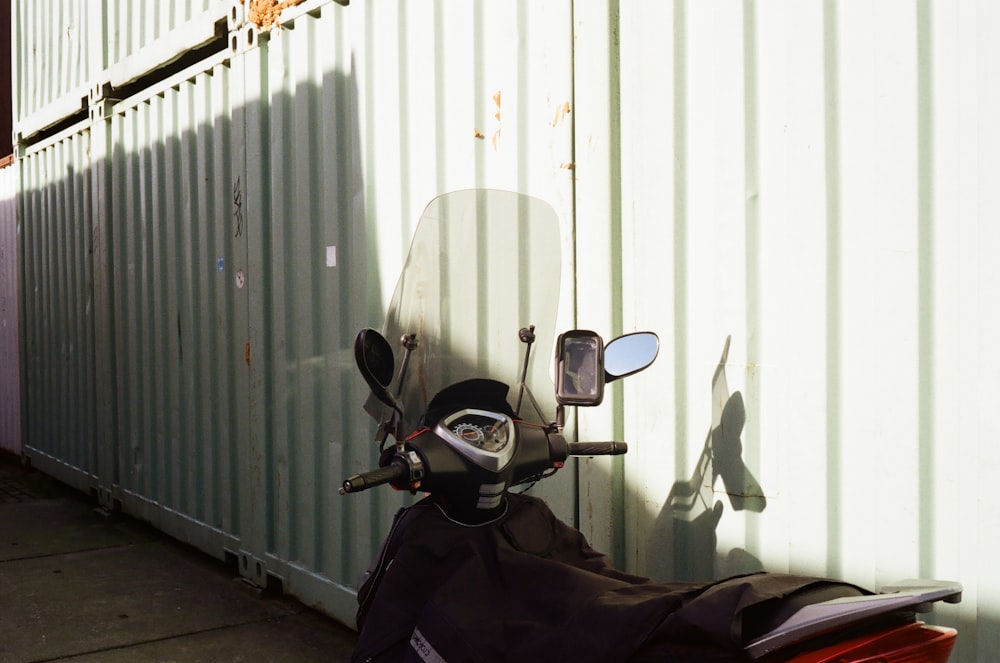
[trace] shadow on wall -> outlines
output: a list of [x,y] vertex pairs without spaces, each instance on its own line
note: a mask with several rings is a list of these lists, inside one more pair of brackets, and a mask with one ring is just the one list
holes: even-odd
[[671,550],[672,567],[653,569],[655,575],[675,581],[696,581],[763,571],[763,563],[744,549],[735,548],[722,555],[717,549],[717,527],[725,511],[724,500],[716,500],[716,485],[720,480],[731,508],[736,511],[763,512],[768,504],[762,488],[744,461],[741,436],[746,417],[741,391],[729,392],[725,371],[730,342],[727,337],[712,383],[712,422],[701,454],[689,479],[676,481],[672,487],[655,526],[653,535],[647,545],[654,549]]
[[227,64],[219,64],[139,101],[119,101],[106,121],[108,160],[90,161],[90,146],[101,134],[97,123],[26,153],[21,162],[24,255],[35,257],[24,265],[24,334],[34,342],[24,359],[26,451],[38,468],[84,490],[99,486],[126,510],[219,558],[237,543],[256,559],[278,558],[266,571],[281,576],[291,558],[340,587],[351,585],[372,556],[363,544],[351,555],[341,541],[371,540],[379,519],[336,497],[335,488],[354,465],[368,462],[370,450],[356,441],[370,434],[361,406],[365,392],[350,360],[354,334],[380,309],[376,237],[367,227],[355,80],[339,71],[326,72],[321,83],[307,82],[288,89],[264,89],[260,103],[229,107],[240,85]]
[[19,455],[21,451],[20,364],[19,356],[18,269],[16,202],[14,192],[16,188],[16,168],[0,165],[0,449]]
[[[689,479],[681,479],[674,483],[651,532],[643,542],[647,549],[665,551],[663,555],[649,555],[646,574],[660,581],[704,581],[767,571],[763,562],[741,547],[723,551],[718,549],[717,529],[725,513],[727,500],[732,511],[763,513],[768,505],[763,489],[744,460],[741,436],[746,419],[743,397],[739,391],[729,392],[725,372],[730,341],[728,337],[712,381],[712,423],[702,451]],[[957,654],[962,661],[972,655],[959,652],[982,651],[995,623],[983,613],[968,612],[960,607],[935,603],[933,613],[921,614],[921,619],[930,623],[958,629],[959,633]],[[722,490],[716,490],[721,478]],[[833,578],[840,576],[828,571]]]

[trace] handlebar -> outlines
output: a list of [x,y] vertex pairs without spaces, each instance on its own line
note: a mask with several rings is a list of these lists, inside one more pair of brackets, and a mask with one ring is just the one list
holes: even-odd
[[[522,454],[519,467],[513,478],[516,484],[528,477],[541,476],[548,470],[561,467],[567,456],[621,455],[627,452],[627,443],[619,441],[583,442],[566,443],[560,434],[552,434],[543,428],[530,426],[522,430]],[[360,492],[379,485],[390,483],[399,488],[409,486],[416,488],[426,476],[422,458],[413,450],[395,454],[385,466],[346,478],[338,492],[342,495]],[[438,444],[424,448],[422,453],[445,454],[442,458],[446,468],[450,453]],[[410,440],[410,444],[420,445],[421,437]],[[442,488],[440,484],[437,489],[431,489],[431,493]],[[445,470],[444,477],[451,475]],[[425,435],[434,435],[430,430]],[[449,479],[442,479],[446,484]]]
[[404,467],[403,462],[394,462],[378,469],[351,476],[345,480],[339,491],[341,495],[358,492],[408,476],[409,472],[408,468]]
[[568,454],[572,456],[622,455],[627,452],[628,446],[626,442],[618,441],[603,441],[601,442],[572,442],[567,444],[568,448]]

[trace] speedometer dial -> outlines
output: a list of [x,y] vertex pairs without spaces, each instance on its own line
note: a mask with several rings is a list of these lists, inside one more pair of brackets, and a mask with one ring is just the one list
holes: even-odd
[[435,431],[439,438],[468,459],[486,469],[496,472],[506,466],[513,456],[516,444],[516,429],[510,416],[490,411],[469,408],[454,412],[444,417],[438,422]]
[[485,440],[485,435],[482,427],[472,423],[464,422],[458,424],[453,428],[453,432],[467,443],[472,444],[478,447],[482,446]]

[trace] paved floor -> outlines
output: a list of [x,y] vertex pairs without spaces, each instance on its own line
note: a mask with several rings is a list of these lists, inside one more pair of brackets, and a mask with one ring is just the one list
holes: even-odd
[[23,468],[12,455],[0,452],[0,662],[75,661],[79,662],[212,661],[347,661],[356,641],[355,632],[287,597],[260,598],[243,589],[224,563],[173,540],[159,532],[127,517],[103,517],[86,496],[34,471]]

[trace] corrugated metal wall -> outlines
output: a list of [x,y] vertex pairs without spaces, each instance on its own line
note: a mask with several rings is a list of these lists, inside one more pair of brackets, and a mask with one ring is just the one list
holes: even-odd
[[[200,40],[212,35],[215,21],[228,21],[227,16],[236,0],[176,0],[172,2],[136,2],[128,0],[104,0],[106,17],[104,25],[107,32],[105,67],[124,62],[129,58],[139,56],[147,65],[156,64],[155,60],[142,51],[151,47],[161,49],[156,55],[156,59],[166,62],[183,53],[183,49],[198,45],[191,33],[197,33]],[[162,49],[163,45],[167,40],[174,43],[174,53]]]
[[18,198],[22,252],[21,285],[24,298],[24,315],[21,326],[23,353],[24,437],[39,466],[82,489],[94,488],[99,477],[95,382],[96,375],[93,234],[91,136],[86,127],[77,126],[28,148],[19,160],[21,182]]
[[355,97],[345,62],[341,8],[332,5],[317,14],[301,16],[282,31],[262,35],[258,46],[255,28],[244,28],[254,39],[253,46],[234,61],[234,75],[241,77],[246,167],[241,185],[250,252],[248,259],[252,415],[249,442],[253,468],[250,490],[255,527],[243,547],[254,552],[254,564],[282,577],[287,590],[348,620],[354,603],[344,588],[351,583],[359,550],[369,551],[375,523],[381,521],[378,499],[351,506],[338,497],[335,479],[347,466],[371,463],[365,441],[368,427],[358,407],[365,391],[353,378],[351,364],[353,336],[365,318],[369,262],[366,258],[368,231],[361,198],[361,177],[357,167]]
[[[956,661],[990,660],[1000,648],[996,520],[989,489],[1000,478],[993,407],[997,397],[998,272],[993,256],[1000,247],[1000,200],[992,184],[1000,175],[1000,137],[993,123],[1000,101],[1000,11],[989,2],[625,2],[609,20],[602,3],[577,3],[577,144],[603,148],[577,151],[578,185],[577,224],[599,226],[609,207],[622,226],[593,248],[577,246],[579,258],[599,252],[612,258],[602,273],[586,275],[595,292],[621,293],[621,327],[659,330],[665,350],[655,368],[624,385],[623,421],[589,421],[585,433],[622,425],[632,445],[624,461],[622,517],[608,537],[627,567],[659,577],[721,575],[759,568],[834,575],[872,586],[904,577],[933,576],[962,580],[968,590],[961,606],[940,608],[934,618],[962,630]],[[758,513],[728,496],[723,480],[694,482],[713,414],[712,376],[728,335],[733,339],[725,370],[729,390],[741,390],[746,407],[742,454],[768,501]],[[578,298],[582,326],[619,318],[600,298]],[[686,510],[683,495],[714,487],[700,507]],[[588,113],[621,96],[610,112]],[[589,527],[603,535],[605,519]],[[583,70],[602,73],[581,82]]]
[[[352,343],[359,327],[381,325],[417,219],[427,203],[439,193],[478,185],[523,190],[559,204],[568,229],[571,218],[570,138],[569,125],[556,121],[557,99],[570,100],[569,4],[552,7],[478,5],[412,8],[373,2],[283,14],[282,29],[260,36],[248,25],[240,43],[253,45],[233,60],[233,76],[243,76],[246,138],[245,221],[250,236],[251,454],[259,480],[251,489],[256,526],[244,546],[266,554],[256,561],[283,578],[286,588],[346,619],[352,619],[356,601],[349,589],[374,554],[401,497],[385,490],[344,498],[335,494],[341,478],[373,466],[372,424],[359,408],[367,393],[353,366]],[[547,491],[566,516],[573,517],[570,473]],[[517,41],[516,34],[541,20],[557,26],[547,43]]]
[[[645,327],[659,332],[664,347],[654,368],[611,389],[608,407],[579,413],[581,435],[629,439],[629,456],[583,462],[538,491],[627,569],[663,578],[720,575],[759,568],[839,575],[870,586],[916,574],[958,579],[967,586],[965,603],[934,616],[961,629],[959,660],[987,660],[1000,646],[989,488],[1000,477],[994,417],[997,327],[998,165],[998,10],[985,0],[956,2],[596,2],[304,3],[284,12],[282,29],[263,34],[226,6],[229,49],[119,101],[101,86],[119,58],[135,71],[152,70],[155,49],[123,46],[94,73],[67,68],[65,89],[88,83],[92,121],[27,148],[21,163],[25,247],[27,430],[29,449],[113,501],[219,556],[232,552],[249,578],[280,577],[288,590],[348,622],[353,616],[352,584],[373,553],[399,497],[384,491],[341,499],[333,486],[375,460],[349,351],[356,328],[380,324],[416,220],[427,201],[445,191],[475,186],[514,189],[551,202],[565,227],[562,321],[612,334]],[[727,392],[739,390],[747,407],[741,454],[767,500],[742,501],[696,470],[717,465],[705,438]],[[220,12],[215,2],[129,19],[118,8],[102,16],[115,25],[187,25]],[[38,126],[57,95],[19,88],[23,126]],[[711,381],[728,336],[732,336],[722,383]],[[21,8],[21,29],[43,29]],[[93,241],[93,257],[70,246]],[[90,394],[69,398],[67,383]],[[144,27],[145,42],[165,39]]]
[[101,7],[88,0],[54,0],[43,2],[15,0],[12,4],[12,32],[11,36],[14,96],[13,119],[16,133],[21,132],[25,137],[59,122],[68,116],[86,109],[85,102],[92,79],[105,67],[102,56],[105,41],[94,37],[104,37]]
[[[116,453],[115,495],[125,507],[185,539],[197,541],[211,533],[221,534],[232,551],[242,529],[240,505],[242,440],[247,437],[248,373],[245,357],[247,330],[247,294],[239,275],[246,270],[246,237],[233,214],[233,193],[242,165],[242,155],[234,150],[230,69],[223,53],[116,105],[102,128],[108,133],[108,216],[107,251],[112,269],[109,283],[112,347],[108,361],[118,397],[115,401]],[[200,545],[222,552],[222,545],[206,541]],[[193,531],[187,519],[199,524]]]
[[77,114],[84,114],[101,99],[107,86],[122,86],[203,46],[226,31],[234,5],[242,7],[240,0],[179,0],[171,2],[152,2],[129,0],[12,0],[13,86],[15,90],[13,116],[16,140],[27,140]]
[[11,164],[0,168],[0,449],[17,454],[21,452],[21,403],[20,399],[19,314],[18,294],[19,270],[16,197],[17,187],[17,168]]
[[[388,33],[384,26],[401,18],[386,4],[346,9],[336,4],[310,2],[283,12],[281,30],[261,32],[236,11],[223,49],[151,85],[115,86],[118,62],[94,76],[86,121],[25,147],[22,203],[30,229],[23,243],[36,256],[27,272],[28,340],[28,456],[43,468],[219,557],[234,557],[243,575],[263,585],[278,577],[288,591],[349,623],[356,607],[352,586],[373,555],[401,497],[385,490],[347,498],[335,494],[343,477],[374,465],[373,425],[360,407],[367,393],[353,366],[352,344],[357,328],[381,324],[413,228],[424,205],[441,192],[478,185],[523,190],[556,203],[572,238],[571,124],[565,119],[572,93],[569,3],[542,7],[473,5],[452,16],[441,8],[405,16],[406,30]],[[566,517],[573,517],[572,472],[547,490]],[[429,69],[439,81],[478,80],[474,95],[465,84],[446,90],[406,82]],[[520,41],[515,35],[540,21],[557,26],[545,41]],[[88,361],[66,362],[63,347],[78,335]],[[135,72],[154,69],[142,48],[122,60]],[[72,276],[80,275],[81,292],[59,287]],[[21,127],[35,127],[44,113],[22,117]],[[85,402],[63,398],[73,384]],[[86,328],[52,327],[66,318]],[[395,109],[401,105],[413,109],[404,119]],[[67,430],[47,422],[73,420]],[[56,233],[55,226],[89,234]]]

